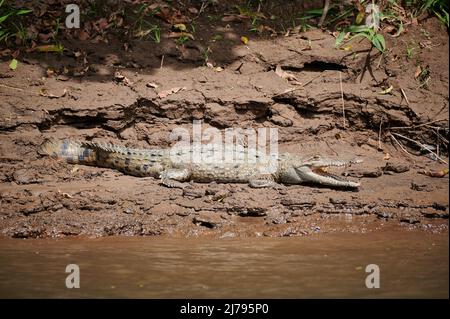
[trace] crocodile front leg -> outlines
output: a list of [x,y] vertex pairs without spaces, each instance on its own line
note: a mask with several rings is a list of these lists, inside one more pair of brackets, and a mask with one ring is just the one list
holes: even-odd
[[188,186],[190,184],[186,183],[182,183],[190,178],[191,174],[190,170],[188,169],[167,169],[160,173],[161,183],[165,186],[172,188],[184,188]]

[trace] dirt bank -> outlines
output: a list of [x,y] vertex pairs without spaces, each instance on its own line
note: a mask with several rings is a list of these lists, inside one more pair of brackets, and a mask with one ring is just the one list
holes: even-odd
[[[64,43],[70,50],[60,55],[49,53],[30,53],[15,71],[10,70],[6,60],[0,64],[0,234],[13,237],[53,237],[79,235],[106,236],[111,235],[232,236],[301,236],[316,232],[360,232],[373,231],[387,224],[399,225],[399,230],[418,229],[435,232],[448,232],[448,175],[442,178],[427,176],[423,171],[440,172],[448,166],[403,137],[440,148],[440,158],[448,162],[448,151],[437,137],[439,133],[448,139],[448,72],[449,46],[447,33],[435,19],[429,19],[410,27],[400,38],[387,37],[388,52],[381,56],[365,42],[354,41],[350,50],[339,50],[334,47],[335,38],[328,32],[316,30],[269,38],[251,38],[246,45],[239,39],[241,24],[219,22],[216,29],[227,41],[210,43],[211,49],[206,67],[202,48],[214,34],[205,30],[204,38],[179,47],[172,39],[163,39],[159,45],[151,41],[133,41],[126,50],[120,41],[112,39],[107,43]],[[167,147],[171,145],[170,132],[177,127],[191,129],[193,120],[203,120],[203,128],[214,127],[221,129],[232,127],[250,128],[271,127],[278,129],[280,151],[323,156],[338,159],[363,158],[362,164],[348,168],[345,174],[361,181],[360,191],[347,191],[309,186],[287,186],[282,189],[254,189],[238,184],[193,184],[185,190],[164,188],[156,179],[130,177],[109,169],[71,165],[39,156],[37,148],[48,137],[112,142],[133,147]],[[424,86],[415,75],[418,65],[428,68],[431,75]],[[276,65],[295,76],[300,85],[277,75]],[[413,58],[407,56],[407,46],[416,45]],[[68,74],[57,74],[64,67],[71,70]],[[176,93],[168,94],[172,88],[183,88]],[[447,125],[447,131],[439,131],[442,125]]]

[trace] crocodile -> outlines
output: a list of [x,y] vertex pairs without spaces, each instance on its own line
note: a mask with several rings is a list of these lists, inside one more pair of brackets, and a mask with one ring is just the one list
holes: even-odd
[[88,165],[116,169],[126,174],[141,177],[149,176],[160,179],[162,184],[168,187],[184,188],[188,181],[203,182],[232,183],[248,183],[250,187],[258,188],[267,187],[275,187],[281,184],[318,184],[329,187],[357,189],[361,183],[348,180],[334,174],[327,172],[327,168],[336,167],[345,167],[362,161],[358,159],[346,161],[324,159],[320,156],[304,157],[295,154],[285,153],[274,156],[239,145],[202,144],[195,146],[181,146],[164,149],[143,149],[129,148],[109,143],[99,143],[88,141],[56,140],[48,140],[41,145],[39,153],[74,164]]

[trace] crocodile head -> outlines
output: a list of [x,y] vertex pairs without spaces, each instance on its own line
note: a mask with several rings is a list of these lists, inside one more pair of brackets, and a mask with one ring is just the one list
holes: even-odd
[[337,175],[327,172],[327,168],[340,167],[346,167],[351,164],[363,162],[361,160],[345,161],[333,161],[324,159],[319,156],[314,156],[306,160],[302,160],[300,165],[294,165],[294,169],[298,178],[303,182],[315,183],[333,187],[341,187],[356,188],[360,186],[360,183],[347,180]]

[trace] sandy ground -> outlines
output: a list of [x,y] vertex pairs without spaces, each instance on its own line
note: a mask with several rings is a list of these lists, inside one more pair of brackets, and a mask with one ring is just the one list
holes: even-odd
[[[334,49],[334,38],[330,33],[318,30],[267,39],[252,39],[244,46],[235,29],[217,28],[227,40],[224,44],[213,44],[208,60],[214,67],[205,66],[201,42],[179,47],[169,38],[157,45],[150,41],[134,41],[126,51],[120,42],[83,44],[83,55],[74,54],[76,48],[61,55],[30,53],[14,72],[4,60],[0,65],[0,235],[12,237],[36,237],[133,235],[208,236],[218,237],[299,236],[320,232],[368,232],[395,224],[400,231],[414,229],[432,232],[448,232],[448,175],[442,178],[426,176],[422,171],[440,171],[449,166],[429,155],[420,153],[416,145],[398,136],[395,141],[389,134],[394,133],[431,145],[439,144],[430,126],[448,123],[448,69],[449,51],[448,36],[435,19],[430,19],[412,27],[400,38],[387,37],[388,53],[382,56],[370,47],[366,41],[354,41],[350,51]],[[71,165],[40,156],[36,150],[46,138],[66,138],[112,142],[132,147],[170,147],[169,133],[175,128],[191,129],[193,120],[202,120],[204,128],[277,128],[281,151],[340,159],[362,158],[364,162],[347,169],[343,174],[363,184],[358,192],[299,185],[275,189],[252,189],[242,184],[193,184],[185,190],[164,188],[156,179],[127,176],[110,169]],[[418,63],[429,68],[431,75],[427,86],[421,86],[414,75]],[[275,71],[277,65],[294,75],[301,86],[278,76]],[[414,59],[406,58],[406,46],[412,40],[417,46]],[[57,70],[65,67],[72,71],[69,75],[49,75],[48,69]],[[89,66],[87,72],[78,77],[74,70]],[[447,149],[441,148],[440,157],[448,162]],[[164,92],[175,88],[184,88],[178,92],[164,96]],[[393,89],[388,95],[379,93],[392,85]],[[448,139],[448,131],[440,133]]]

